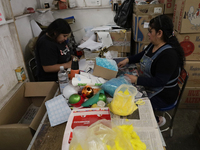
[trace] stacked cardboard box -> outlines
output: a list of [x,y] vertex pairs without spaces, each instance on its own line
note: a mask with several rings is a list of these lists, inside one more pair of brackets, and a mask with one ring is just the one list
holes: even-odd
[[[117,51],[118,53],[118,57],[125,57],[130,54],[130,47],[131,35],[131,31],[126,30],[128,31],[124,32],[121,31],[119,32],[111,31],[109,32],[113,43],[113,45],[108,48],[108,50],[113,51]],[[100,42],[100,40],[97,34],[97,42]]]
[[200,16],[199,11],[200,1],[194,0],[176,0],[175,2],[173,20],[175,30],[175,34],[184,50],[185,55],[186,59],[186,63],[185,68],[189,74],[189,78],[185,89],[181,103],[180,108],[200,108],[200,55]]
[[148,4],[140,5],[134,4],[133,9],[133,38],[135,42],[135,53],[138,53],[142,51],[149,43],[148,32],[148,28],[150,20],[155,17],[161,14],[163,14],[164,10],[164,4]]

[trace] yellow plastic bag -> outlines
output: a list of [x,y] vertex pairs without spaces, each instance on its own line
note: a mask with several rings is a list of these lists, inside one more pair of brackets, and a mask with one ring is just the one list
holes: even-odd
[[110,105],[108,105],[110,109],[110,111],[114,113],[115,114],[122,116],[126,116],[132,114],[137,108],[137,107],[135,103],[135,95],[137,94],[137,90],[134,86],[125,84],[123,84],[119,86],[115,91],[113,100],[112,100]]

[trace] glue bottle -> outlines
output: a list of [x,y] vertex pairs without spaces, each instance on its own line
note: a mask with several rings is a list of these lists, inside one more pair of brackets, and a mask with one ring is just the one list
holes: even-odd
[[61,94],[63,93],[63,89],[69,84],[68,72],[67,74],[66,70],[64,70],[64,66],[60,66],[60,70],[58,72],[58,78],[59,86]]
[[75,78],[75,74],[79,74],[79,68],[78,57],[73,57],[71,68],[70,78],[71,80],[74,76]]

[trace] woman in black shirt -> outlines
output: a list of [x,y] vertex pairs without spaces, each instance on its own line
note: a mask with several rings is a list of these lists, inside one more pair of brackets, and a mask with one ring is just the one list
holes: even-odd
[[73,50],[70,50],[67,45],[67,40],[71,33],[71,29],[68,23],[63,19],[57,19],[51,23],[48,27],[47,30],[41,32],[36,43],[35,53],[37,66],[37,76],[39,81],[57,81],[58,79],[57,74],[60,69],[60,66],[64,66],[64,70],[71,67],[71,58],[74,53]]

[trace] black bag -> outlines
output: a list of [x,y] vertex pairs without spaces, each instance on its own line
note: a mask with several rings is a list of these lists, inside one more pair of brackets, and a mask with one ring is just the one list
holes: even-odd
[[114,22],[119,26],[123,27],[124,28],[131,28],[132,24],[132,18],[133,8],[133,4],[134,0],[125,0],[118,9],[118,10],[114,18]]

